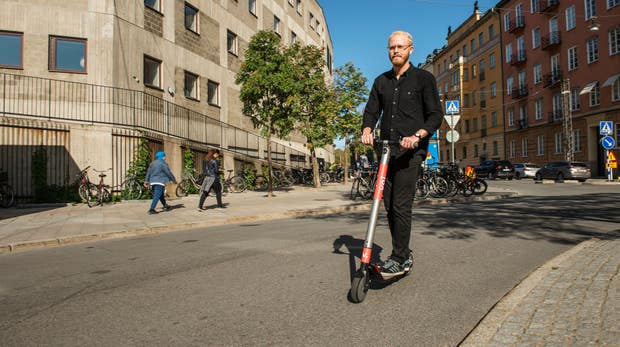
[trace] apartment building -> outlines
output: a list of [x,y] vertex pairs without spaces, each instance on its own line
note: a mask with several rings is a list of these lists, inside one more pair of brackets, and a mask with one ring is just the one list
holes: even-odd
[[482,14],[475,4],[473,14],[454,31],[449,29],[446,46],[435,52],[431,58],[440,96],[443,101],[460,100],[460,119],[455,128],[459,135],[458,141],[451,143],[446,140],[445,135],[449,128],[445,121],[440,130],[440,155],[442,161],[450,161],[453,157],[461,166],[476,165],[487,159],[505,159],[504,136],[501,51],[499,28],[499,15],[493,10]]
[[[238,86],[234,82],[250,38],[261,29],[273,30],[280,35],[284,44],[299,42],[323,48],[328,69],[332,71],[333,51],[329,30],[321,7],[317,0],[78,0],[20,1],[0,0],[0,82],[3,93],[0,97],[0,168],[8,171],[11,182],[21,196],[31,196],[30,158],[35,148],[45,146],[53,164],[48,167],[48,183],[62,185],[81,168],[88,166],[100,169],[112,168],[108,183],[116,184],[122,180],[140,138],[148,138],[151,151],[165,150],[174,173],[179,177],[183,166],[183,151],[191,148],[198,162],[209,145],[222,148],[225,169],[239,169],[245,164],[259,165],[266,157],[266,141],[242,112]],[[303,166],[308,164],[308,152],[302,135],[294,134],[290,140],[277,140],[271,145],[275,160],[284,165]],[[317,154],[328,162],[333,162],[333,148],[326,148]]]
[[504,83],[507,159],[516,162],[532,162],[540,164],[572,157],[576,160],[587,162],[591,167],[594,176],[605,176],[605,153],[599,142],[599,122],[605,120],[614,122],[616,140],[620,139],[620,22],[620,0],[503,0],[496,5],[501,17]]

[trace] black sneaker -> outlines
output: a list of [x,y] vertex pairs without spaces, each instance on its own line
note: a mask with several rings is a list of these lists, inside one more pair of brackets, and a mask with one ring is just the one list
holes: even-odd
[[413,265],[414,260],[413,259],[413,253],[410,253],[408,258],[404,261],[402,265],[403,267],[405,272],[409,272],[411,268]]
[[403,275],[405,272],[403,265],[397,261],[389,257],[380,267],[381,275],[384,279],[388,279],[396,276]]
[[163,211],[170,211],[171,210],[171,206],[168,205],[168,206],[163,207]]
[[157,214],[158,212],[156,210],[150,209],[148,212],[148,214],[153,215],[153,214]]

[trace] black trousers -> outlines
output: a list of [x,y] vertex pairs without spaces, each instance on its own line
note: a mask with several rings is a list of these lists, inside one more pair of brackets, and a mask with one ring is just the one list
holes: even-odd
[[204,202],[209,194],[209,192],[213,190],[214,191],[216,195],[217,204],[218,208],[223,206],[222,201],[222,187],[221,183],[219,179],[216,179],[208,191],[203,191],[199,201],[199,207],[202,208],[204,203]]
[[390,159],[384,193],[384,203],[387,214],[392,240],[393,251],[390,257],[402,263],[409,255],[411,251],[409,247],[411,231],[412,209],[413,200],[415,195],[416,185],[421,170],[421,164],[424,159],[424,155],[407,153],[399,157]]

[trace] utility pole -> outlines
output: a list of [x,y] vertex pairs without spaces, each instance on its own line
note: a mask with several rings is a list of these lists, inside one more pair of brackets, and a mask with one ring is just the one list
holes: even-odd
[[566,158],[566,161],[570,163],[570,162],[574,161],[574,146],[573,129],[572,120],[571,103],[570,80],[566,78],[562,80],[561,90],[562,98],[562,113],[564,142]]

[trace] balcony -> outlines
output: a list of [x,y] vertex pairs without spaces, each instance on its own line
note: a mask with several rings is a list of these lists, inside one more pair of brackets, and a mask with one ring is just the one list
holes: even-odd
[[559,0],[540,0],[539,5],[539,13],[550,14],[554,14],[557,10],[559,6]]
[[527,85],[521,85],[523,86],[513,88],[511,94],[513,99],[520,99],[527,96],[528,94],[528,92]]
[[509,24],[509,28],[511,29],[507,30],[511,33],[516,33],[524,29],[525,25],[525,23],[524,16],[520,15],[522,16],[516,16],[516,18],[510,20]]
[[559,46],[561,42],[560,33],[559,31],[554,31],[549,34],[541,38],[541,48],[544,50],[552,49],[553,48]]
[[544,82],[543,87],[546,88],[551,88],[559,85],[562,79],[562,74],[561,70],[557,69],[548,74],[544,75],[543,80]]
[[515,54],[514,53],[511,57],[510,64],[512,66],[518,66],[526,62],[527,58],[524,50]]

